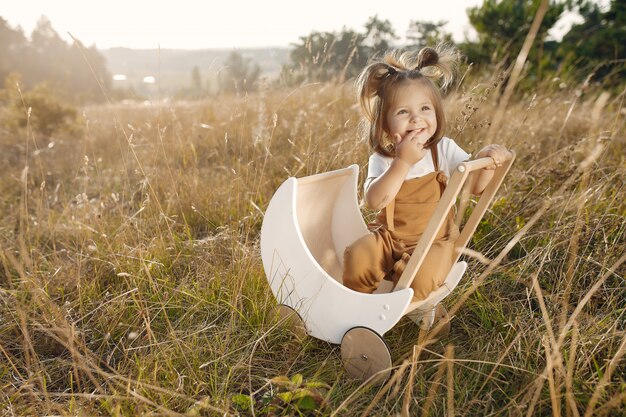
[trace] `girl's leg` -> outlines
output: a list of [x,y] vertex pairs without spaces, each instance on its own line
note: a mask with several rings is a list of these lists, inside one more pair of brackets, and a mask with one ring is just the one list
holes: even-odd
[[392,258],[391,241],[377,232],[372,232],[356,241],[345,249],[344,256],[343,284],[347,287],[359,292],[370,293],[374,292],[390,270],[392,270],[394,262]]
[[[417,301],[425,299],[430,293],[440,287],[445,280],[452,266],[453,256],[453,243],[448,241],[435,241],[432,245],[417,273],[411,285],[414,291],[413,301]],[[405,253],[399,263],[408,263],[409,255]],[[401,274],[405,265],[399,268],[396,266],[397,275],[396,282],[400,277],[397,272]]]

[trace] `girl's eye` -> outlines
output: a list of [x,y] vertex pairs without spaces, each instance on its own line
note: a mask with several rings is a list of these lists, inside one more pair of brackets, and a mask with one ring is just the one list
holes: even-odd
[[423,106],[422,109],[422,111],[427,111],[431,109],[430,106]]
[[401,109],[403,110],[399,110],[397,113],[398,115],[402,114],[406,114],[407,112],[407,110]]

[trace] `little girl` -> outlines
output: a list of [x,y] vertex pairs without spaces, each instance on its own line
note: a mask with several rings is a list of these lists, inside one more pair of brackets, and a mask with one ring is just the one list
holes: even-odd
[[[366,203],[371,209],[380,210],[374,223],[369,225],[370,233],[346,248],[344,255],[343,284],[358,292],[373,293],[383,279],[397,283],[445,188],[447,179],[457,166],[470,156],[451,139],[443,136],[445,119],[440,91],[431,80],[442,79],[441,88],[445,89],[451,83],[458,53],[450,47],[440,46],[436,50],[428,47],[421,49],[418,53],[393,51],[385,55],[381,61],[368,64],[356,81],[360,106],[369,124],[369,143],[373,151],[369,159],[368,172],[364,185]],[[453,244],[459,233],[451,212],[411,284],[414,291],[414,301],[421,300],[443,283],[454,260]],[[493,169],[484,169],[470,179],[472,194],[480,194],[493,176]],[[509,152],[501,145],[489,145],[478,152],[477,157],[492,157],[498,166],[503,162]]]

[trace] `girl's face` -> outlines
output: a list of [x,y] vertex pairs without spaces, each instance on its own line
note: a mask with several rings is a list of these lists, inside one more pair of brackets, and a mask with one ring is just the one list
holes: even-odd
[[385,117],[387,133],[392,137],[397,133],[403,138],[411,132],[417,130],[416,138],[419,138],[421,143],[424,143],[434,135],[437,129],[437,122],[436,111],[429,89],[418,81],[408,80],[399,85],[391,98]]

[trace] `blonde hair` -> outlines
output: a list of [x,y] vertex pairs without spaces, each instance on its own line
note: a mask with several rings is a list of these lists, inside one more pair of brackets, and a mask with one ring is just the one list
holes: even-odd
[[[368,123],[368,142],[373,150],[383,155],[395,157],[395,144],[388,135],[385,118],[390,103],[395,93],[402,83],[410,80],[420,82],[429,89],[436,115],[437,123],[437,128],[434,134],[426,143],[424,147],[430,147],[435,145],[440,141],[445,129],[445,115],[443,109],[440,89],[444,90],[452,83],[459,57],[458,50],[446,44],[439,44],[435,48],[425,47],[418,52],[395,50],[387,52],[382,58],[367,65],[356,79],[357,95],[361,109]],[[437,81],[441,81],[440,86],[435,86]]]

